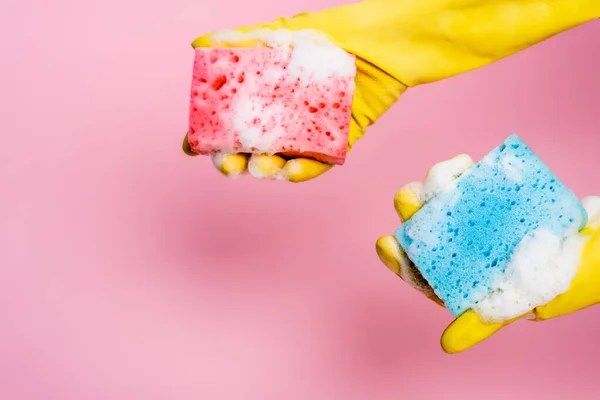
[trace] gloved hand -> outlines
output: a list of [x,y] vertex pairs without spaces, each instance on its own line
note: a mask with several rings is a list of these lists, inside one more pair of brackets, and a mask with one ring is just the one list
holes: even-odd
[[[596,18],[600,18],[600,0],[591,0],[366,0],[361,2],[313,13],[303,13],[290,18],[280,18],[269,23],[236,28],[244,32],[260,29],[318,30],[325,33],[335,44],[357,57],[356,86],[352,109],[348,150],[364,135],[366,129],[391,107],[408,88],[454,76],[486,65],[531,46],[556,34]],[[283,157],[254,156],[253,164],[260,172],[261,177],[274,177],[281,168],[291,182],[300,182],[314,178],[329,170],[332,166],[308,159],[300,158],[286,161]],[[249,157],[246,153],[212,159],[218,169],[226,175],[239,175],[247,169]],[[231,45],[211,41],[212,33],[197,38],[193,43],[193,48]],[[186,135],[183,146],[185,153],[192,155]],[[251,42],[237,46],[253,46]]]
[[[589,197],[581,200],[589,214],[588,226],[580,233],[586,235],[587,240],[578,270],[568,290],[545,305],[538,307],[522,316],[502,323],[488,323],[482,322],[474,311],[469,310],[454,320],[446,329],[441,338],[441,345],[446,353],[457,353],[468,349],[491,336],[502,328],[520,319],[525,318],[534,321],[541,321],[565,315],[596,304],[600,302],[600,197]],[[388,235],[378,239],[376,249],[379,257],[385,265],[410,285],[417,289],[439,305],[443,306],[443,302],[438,298],[426,282],[414,268],[408,267],[407,257],[394,236]],[[400,190],[396,195],[394,201],[395,208],[402,221],[406,221],[420,209],[423,205],[412,188],[415,184],[409,184]]]

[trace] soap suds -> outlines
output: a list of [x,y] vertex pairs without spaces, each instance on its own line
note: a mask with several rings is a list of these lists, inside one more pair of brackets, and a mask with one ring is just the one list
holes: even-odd
[[576,273],[585,241],[585,237],[574,231],[563,240],[549,231],[540,228],[524,238],[516,248],[505,271],[492,286],[492,292],[482,300],[472,307],[482,321],[491,323],[505,321],[524,314],[539,306],[546,304],[569,288],[570,284]]
[[522,163],[520,163],[518,159],[512,156],[505,156],[501,158],[499,165],[500,169],[506,176],[509,180],[519,184],[523,179],[521,167]]
[[303,167],[301,163],[294,159],[290,159],[292,160],[287,161],[286,165],[282,173],[280,178],[285,180],[289,180],[289,179],[292,175],[296,175],[300,173],[301,172]]
[[589,196],[582,199],[582,204],[586,211],[588,215],[588,226],[593,229],[600,229],[600,196]]
[[[572,232],[563,240],[548,231],[540,229],[525,237],[516,248],[504,274],[500,276],[494,287],[494,291],[472,308],[483,321],[490,322],[498,322],[519,316],[539,306],[546,304],[567,290],[576,274],[587,237],[577,232]],[[588,215],[588,226],[594,229],[600,229],[600,197],[596,196],[582,198],[581,202]]]
[[325,82],[333,75],[350,76],[356,73],[355,58],[329,40],[325,34],[318,31],[309,29],[296,31],[292,31],[284,29],[270,30],[266,28],[245,33],[233,30],[220,31],[215,33],[211,36],[211,41],[216,44],[234,44],[249,41],[257,41],[266,46],[274,48],[283,47],[289,47],[293,49],[291,59],[286,72],[291,76],[306,81],[315,82]]
[[462,154],[451,159],[435,164],[428,172],[423,182],[414,182],[408,185],[416,194],[420,201],[424,204],[428,203],[432,199],[440,194],[448,192],[455,188],[456,182],[460,176],[470,169],[475,164],[469,155]]
[[214,154],[213,154],[211,158],[214,166],[218,169],[221,169],[226,157],[228,155],[222,152],[218,152]]
[[[277,138],[284,134],[281,118],[283,114],[283,105],[278,106],[272,105],[268,110],[263,107],[258,99],[245,96],[239,98],[235,107],[235,112],[232,119],[234,128],[242,145],[247,148],[254,148],[261,152],[268,152]],[[269,131],[263,132],[258,126],[249,124],[255,120],[259,120],[268,121]]]

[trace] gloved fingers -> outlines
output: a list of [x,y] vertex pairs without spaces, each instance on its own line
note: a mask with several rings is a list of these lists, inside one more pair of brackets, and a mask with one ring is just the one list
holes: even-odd
[[[226,154],[218,153],[211,155],[211,157],[213,164],[219,171],[225,175],[233,178],[242,174],[246,171],[248,163],[248,154]],[[188,138],[188,134],[186,134],[182,144],[182,151],[189,156],[194,157],[200,155],[192,151]]]
[[[419,291],[440,306],[444,306],[443,302],[435,293],[416,267],[408,257],[394,236],[388,235],[379,238],[376,244],[376,251],[381,261],[393,272],[411,286]],[[419,183],[412,183],[405,186],[398,191],[394,198],[394,208],[402,221],[406,221],[424,205],[421,201],[417,192]]]
[[474,311],[468,310],[452,322],[445,330],[441,338],[441,346],[446,353],[451,354],[462,352],[480,343],[499,331],[500,329],[521,318],[521,316],[501,323],[486,323],[481,320]]
[[226,154],[218,153],[211,156],[212,161],[214,166],[222,173],[230,178],[234,178],[239,176],[246,172],[248,165],[248,161],[249,155],[244,153],[236,154]]
[[376,251],[382,263],[409,285],[419,291],[440,306],[444,306],[443,302],[440,300],[412,262],[410,261],[394,236],[388,235],[379,238],[376,243]]
[[188,138],[188,133],[186,133],[182,145],[182,149],[186,155],[187,154],[189,156],[198,156],[199,154],[192,151],[191,148]]
[[405,281],[409,281],[408,277],[405,276],[402,266],[402,260],[404,253],[396,239],[396,238],[390,235],[386,235],[379,238],[376,243],[376,251],[380,259],[385,266]]
[[421,183],[415,182],[416,183],[411,183],[401,188],[396,194],[394,198],[394,207],[402,222],[405,222],[413,216],[417,211],[421,209],[424,205],[419,196],[418,191],[421,186]]
[[333,165],[306,158],[295,158],[287,160],[279,155],[251,155],[248,165],[248,169],[253,176],[260,179],[280,179],[295,183],[299,183],[313,179],[321,175],[331,169]]
[[331,164],[323,163],[312,159],[304,158],[297,158],[287,161],[283,169],[283,176],[286,180],[294,183],[298,183],[310,180],[315,178],[330,170],[334,166]]
[[276,155],[254,154],[250,156],[248,164],[248,170],[253,177],[270,180],[282,177],[283,169],[287,160],[280,156]]
[[214,165],[220,172],[229,177],[234,178],[248,172],[256,178],[268,180],[281,179],[296,183],[303,182],[317,177],[331,169],[333,165],[306,158],[297,158],[288,160],[278,155],[254,154],[238,153],[240,154],[226,154],[218,153],[211,156]]

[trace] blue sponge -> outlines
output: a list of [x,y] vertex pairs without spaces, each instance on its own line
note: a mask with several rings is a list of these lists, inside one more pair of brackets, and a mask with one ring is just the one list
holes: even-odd
[[492,284],[499,275],[503,274],[514,250],[523,238],[535,230],[543,228],[562,238],[583,229],[587,222],[587,213],[577,198],[550,170],[519,137],[513,135],[460,177],[452,189],[436,196],[397,230],[395,235],[407,255],[455,317],[460,315],[490,293]]

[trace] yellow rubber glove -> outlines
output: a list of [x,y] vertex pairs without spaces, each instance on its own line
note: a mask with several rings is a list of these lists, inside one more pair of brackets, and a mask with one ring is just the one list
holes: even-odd
[[[488,323],[482,322],[474,311],[469,310],[457,318],[447,327],[442,336],[441,341],[442,348],[448,353],[457,353],[468,349],[481,342],[511,323],[523,318],[535,321],[540,321],[568,314],[596,304],[600,303],[600,197],[590,197],[584,202],[590,218],[588,226],[581,232],[588,237],[577,273],[568,290],[544,306],[538,307],[523,316],[501,323]],[[376,249],[379,257],[385,265],[409,284],[443,307],[443,302],[439,299],[414,267],[409,267],[408,259],[394,236],[388,235],[378,239]],[[394,201],[395,208],[402,221],[406,221],[423,206],[413,189],[414,185],[407,185],[396,194]]]
[[[349,149],[382,114],[392,106],[407,88],[448,78],[484,66],[531,46],[563,31],[600,17],[600,0],[367,0],[361,2],[313,13],[303,13],[290,18],[280,18],[269,23],[235,29],[244,32],[260,29],[316,30],[325,33],[335,44],[357,57],[356,91],[353,101],[349,140]],[[260,177],[274,177],[282,168],[287,179],[293,182],[302,182],[316,177],[329,170],[332,166],[308,159],[299,158],[288,161],[281,157],[253,156],[250,161]],[[226,175],[238,175],[247,170],[249,155],[238,154],[223,157],[213,160],[218,169]],[[228,44],[211,42],[211,33],[194,40],[193,47],[220,47]],[[192,155],[186,135],[183,146],[185,153]],[[248,42],[240,46],[254,45]]]

